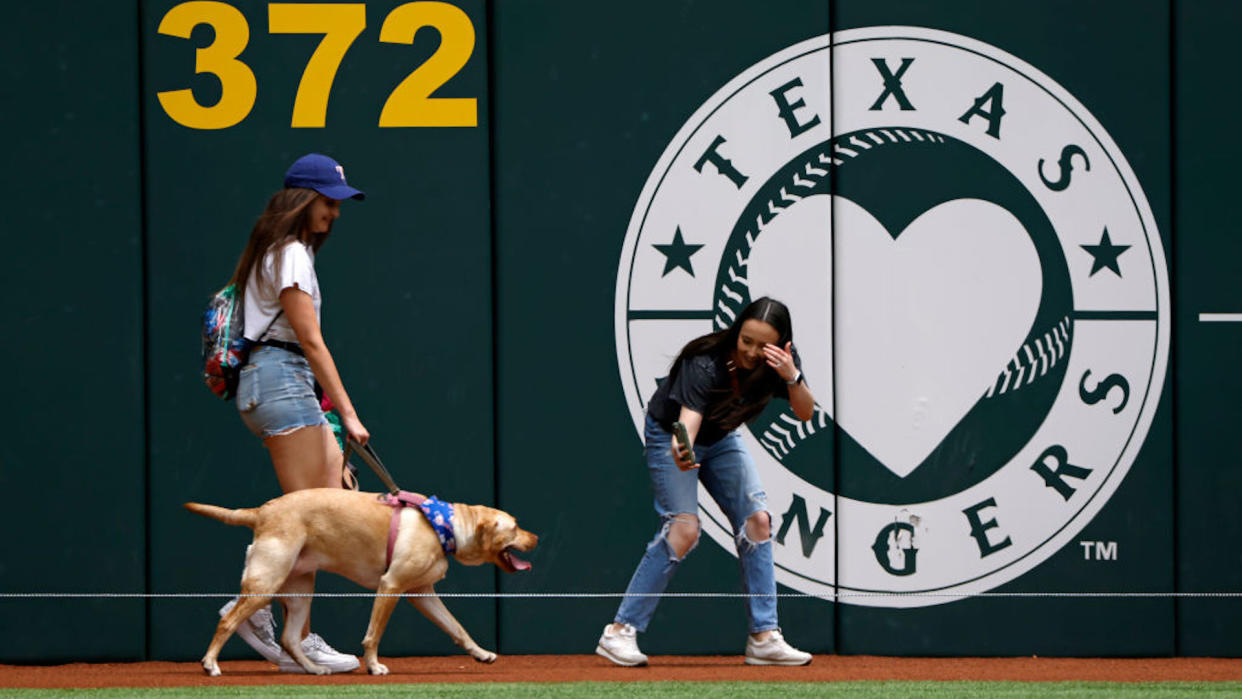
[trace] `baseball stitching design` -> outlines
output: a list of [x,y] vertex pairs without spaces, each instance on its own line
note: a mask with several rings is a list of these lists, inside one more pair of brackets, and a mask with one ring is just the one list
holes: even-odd
[[[874,149],[902,143],[943,144],[948,142],[945,136],[931,131],[902,127],[887,127],[870,129],[841,135],[806,153],[792,169],[786,182],[773,181],[764,186],[775,191],[759,208],[753,223],[741,231],[744,241],[722,259],[722,275],[725,279],[720,285],[715,302],[713,321],[716,330],[728,327],[751,300],[748,275],[749,255],[763,229],[785,210],[808,196],[831,193],[829,186],[832,169],[840,167]],[[1072,319],[1066,314],[1051,328],[1041,334],[1032,333],[980,399],[990,399],[1025,388],[1044,376],[1068,356],[1071,343]],[[788,407],[757,436],[760,443],[778,462],[783,462],[799,444],[830,424],[830,415],[817,404],[811,420],[801,422]]]

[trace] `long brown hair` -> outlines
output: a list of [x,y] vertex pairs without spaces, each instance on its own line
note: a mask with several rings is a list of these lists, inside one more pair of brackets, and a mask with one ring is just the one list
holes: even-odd
[[[755,319],[769,324],[778,332],[777,344],[782,348],[792,340],[792,323],[788,308],[781,302],[768,297],[761,297],[746,306],[729,327],[694,339],[685,345],[674,362],[667,381],[675,380],[684,359],[702,355],[711,355],[723,362],[730,361],[736,348],[742,325],[746,320]],[[783,379],[762,360],[755,369],[743,375],[740,370],[736,393],[731,387],[713,391],[704,415],[727,432],[759,415],[773,396],[784,384]]]
[[[239,294],[243,294],[252,273],[270,251],[275,250],[273,270],[280,269],[285,243],[295,240],[308,244],[316,253],[326,240],[327,234],[311,234],[309,225],[310,206],[320,195],[313,190],[304,188],[285,188],[274,193],[252,228],[249,240],[238,261],[230,281],[237,286]],[[275,280],[260,273],[257,281],[260,288],[275,292]]]

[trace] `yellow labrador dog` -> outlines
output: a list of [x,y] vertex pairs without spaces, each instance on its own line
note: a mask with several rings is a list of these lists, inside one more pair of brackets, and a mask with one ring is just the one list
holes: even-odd
[[[244,621],[278,594],[305,594],[313,592],[314,571],[323,570],[338,574],[378,592],[363,643],[365,668],[375,676],[389,673],[378,660],[378,643],[401,594],[424,594],[407,599],[477,661],[492,663],[497,655],[478,646],[434,592],[433,585],[445,576],[449,558],[431,522],[419,507],[397,507],[397,523],[393,523],[394,507],[382,501],[383,495],[332,488],[293,491],[255,508],[231,509],[196,503],[185,503],[187,510],[233,525],[247,526],[254,530],[253,546],[249,549],[242,579],[242,597],[221,620],[201,664],[209,676],[221,675],[217,658],[223,644]],[[456,542],[455,559],[469,566],[490,562],[510,573],[531,568],[514,553],[533,550],[539,537],[520,528],[511,514],[485,506],[453,503],[451,520],[444,523]],[[301,649],[301,631],[308,617],[311,596],[281,598],[287,612],[280,645],[310,674],[326,674],[328,669],[311,662]]]

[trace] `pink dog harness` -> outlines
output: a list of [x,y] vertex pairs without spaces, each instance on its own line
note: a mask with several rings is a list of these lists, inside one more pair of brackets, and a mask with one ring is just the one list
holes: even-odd
[[440,500],[434,496],[426,497],[406,491],[399,491],[396,495],[388,494],[380,495],[379,500],[393,508],[386,554],[386,570],[391,564],[394,547],[398,532],[401,511],[405,507],[418,507],[427,518],[435,531],[445,553],[452,554],[456,549],[452,528],[453,509],[451,504]]

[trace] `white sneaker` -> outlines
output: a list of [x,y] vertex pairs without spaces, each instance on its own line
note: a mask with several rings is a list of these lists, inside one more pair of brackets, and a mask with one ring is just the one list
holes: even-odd
[[639,650],[636,640],[636,629],[628,624],[622,624],[620,631],[614,632],[611,624],[605,626],[596,649],[597,654],[608,659],[621,666],[638,666],[647,665],[648,657]]
[[[280,645],[275,634],[274,620],[269,604],[255,612],[251,617],[240,624],[236,631],[238,636],[270,662],[276,663],[292,660]],[[239,598],[234,598],[226,603],[219,611],[221,617],[225,616],[236,604]]]
[[[341,653],[332,648],[317,634],[311,633],[301,642],[302,649],[312,663],[328,668],[333,673],[349,672],[357,669],[360,665],[358,658],[354,655]],[[306,671],[294,660],[287,655],[277,663],[281,672],[302,673]]]
[[779,630],[773,630],[763,642],[755,641],[753,636],[749,636],[745,653],[745,663],[753,665],[769,665],[798,666],[810,664],[812,655],[792,647],[783,638]]

